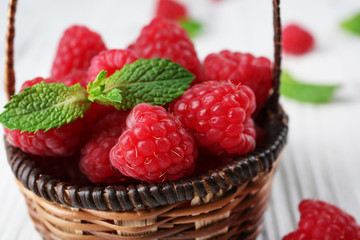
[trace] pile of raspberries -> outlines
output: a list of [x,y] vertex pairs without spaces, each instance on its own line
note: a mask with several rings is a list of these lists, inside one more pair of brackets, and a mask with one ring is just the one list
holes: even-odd
[[272,62],[266,58],[227,50],[210,54],[201,63],[187,33],[173,20],[157,17],[142,29],[139,37],[126,49],[108,49],[99,34],[83,26],[72,26],[65,31],[60,41],[52,67],[50,77],[46,78],[39,77],[25,82],[21,88],[29,87],[42,81],[47,83],[61,82],[68,86],[78,83],[84,87],[97,76],[101,70],[107,71],[108,76],[124,66],[141,58],[148,59],[158,57],[171,60],[181,65],[195,75],[192,85],[181,97],[164,106],[154,106],[147,103],[139,104],[129,111],[124,111],[94,103],[83,117],[57,128],[46,131],[40,130],[34,133],[5,129],[8,141],[25,152],[40,156],[61,157],[70,156],[80,152],[79,168],[93,183],[117,183],[126,176],[142,181],[159,182],[175,180],[193,175],[199,159],[208,157],[213,161],[224,162],[223,159],[250,153],[255,149],[257,128],[254,123],[253,117],[257,114],[269,96],[272,88]]

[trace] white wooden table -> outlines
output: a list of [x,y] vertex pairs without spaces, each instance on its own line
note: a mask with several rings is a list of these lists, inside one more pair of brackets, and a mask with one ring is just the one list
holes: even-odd
[[[360,157],[360,70],[360,38],[345,33],[338,28],[339,21],[360,8],[360,2],[356,0],[302,0],[282,0],[282,16],[284,22],[296,21],[303,24],[313,31],[318,43],[314,52],[299,58],[284,56],[283,66],[300,79],[321,83],[339,83],[343,86],[332,103],[321,105],[302,104],[291,100],[281,99],[285,109],[290,116],[290,132],[286,149],[276,176],[268,209],[265,215],[264,231],[258,238],[277,240],[294,229],[299,218],[297,206],[301,199],[308,198],[320,199],[337,205],[349,212],[360,222]],[[34,1],[19,1],[15,50],[17,79],[21,82],[36,76],[48,76],[57,43],[63,29],[74,23],[85,24],[101,33],[109,48],[124,48],[136,38],[142,26],[148,22],[152,15],[153,1],[145,0],[130,1],[122,0],[112,1],[79,0],[75,1],[65,0],[38,0]],[[271,0],[226,0],[218,5],[209,0],[188,1],[192,15],[203,22],[205,26],[205,33],[194,40],[201,60],[209,53],[227,48],[232,50],[247,51],[259,55],[272,56]],[[24,200],[17,187],[7,163],[4,148],[0,147],[0,240],[41,240],[28,216]],[[0,0],[0,75],[3,76],[4,60],[4,47],[7,0]],[[0,94],[1,107],[5,104],[5,93]],[[4,145],[0,137],[0,146]]]

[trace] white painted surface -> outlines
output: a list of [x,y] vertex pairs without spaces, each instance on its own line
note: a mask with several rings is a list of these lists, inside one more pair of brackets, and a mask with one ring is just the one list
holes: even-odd
[[[360,38],[346,33],[339,29],[339,21],[360,8],[360,2],[356,0],[302,0],[282,0],[282,15],[284,23],[294,21],[301,23],[313,31],[317,41],[316,49],[312,53],[299,58],[284,56],[283,66],[294,74],[299,79],[321,83],[341,83],[342,87],[333,103],[321,105],[302,104],[291,100],[281,99],[284,106],[290,117],[290,131],[288,143],[278,172],[276,176],[269,208],[265,215],[265,224],[264,231],[259,238],[265,240],[270,239],[277,240],[294,229],[299,217],[297,206],[301,199],[306,198],[320,199],[336,204],[350,213],[360,222],[360,174],[360,140],[360,99],[359,95],[360,89]],[[51,1],[38,0],[34,1],[19,1],[15,49],[16,69],[18,84],[36,76],[48,76],[58,40],[65,28],[74,23],[85,24],[101,33],[109,48],[124,48],[136,38],[141,27],[150,20],[153,10],[153,1],[145,0],[130,1],[120,0],[97,1],[93,0],[55,0]],[[201,60],[210,52],[227,48],[232,50],[245,51],[272,57],[272,37],[271,0],[227,0],[217,4],[209,0],[194,1],[186,0],[193,15],[205,23],[205,33],[194,41]],[[3,146],[0,150],[0,240],[40,240],[28,216],[24,200],[17,187],[7,163]],[[4,47],[7,0],[0,0],[0,75],[3,76],[4,60]],[[5,104],[5,93],[0,94],[1,106]],[[4,145],[0,137],[0,146]]]

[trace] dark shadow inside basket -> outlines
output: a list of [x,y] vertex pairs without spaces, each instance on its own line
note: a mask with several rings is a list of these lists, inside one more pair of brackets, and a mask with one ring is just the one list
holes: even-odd
[[[6,147],[9,163],[17,179],[28,189],[47,200],[72,207],[102,210],[126,211],[147,209],[191,200],[196,196],[203,198],[209,193],[215,194],[221,190],[226,191],[233,186],[238,186],[266,171],[270,171],[285,143],[287,131],[287,116],[281,108],[275,114],[267,108],[258,116],[257,123],[264,129],[265,133],[263,140],[252,153],[243,156],[235,157],[225,164],[214,169],[207,170],[203,173],[193,177],[161,183],[148,183],[134,182],[124,185],[118,184],[110,185],[92,184],[80,171],[78,167],[79,156],[74,156],[67,158],[47,159],[31,156],[12,146],[5,140]],[[108,196],[105,201],[104,194]]]

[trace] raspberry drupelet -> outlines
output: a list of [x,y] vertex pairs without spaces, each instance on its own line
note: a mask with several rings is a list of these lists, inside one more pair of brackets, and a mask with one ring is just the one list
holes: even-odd
[[110,158],[112,165],[125,175],[148,182],[162,182],[168,180],[177,180],[181,178],[189,176],[193,171],[195,167],[195,160],[197,156],[197,150],[192,136],[183,126],[179,120],[160,106],[155,106],[145,103],[141,103],[134,107],[128,116],[126,121],[127,129],[120,137],[118,142],[112,149],[110,153]]
[[87,27],[75,25],[65,30],[61,39],[58,46],[56,55],[52,66],[51,73],[51,77],[57,79],[61,79],[70,73],[79,70],[86,70],[90,66],[90,62],[92,58],[102,51],[106,49],[105,45],[100,35],[90,30]]
[[246,54],[238,52],[233,52],[225,50],[218,53],[209,54],[205,59],[202,70],[203,81],[223,81],[221,80],[229,81],[236,85],[240,84],[248,86],[254,91],[256,98],[257,111],[259,111],[269,96],[272,85],[272,64],[270,60],[264,57],[255,57],[250,54]]
[[199,82],[200,69],[201,65],[194,47],[186,31],[176,22],[168,19],[157,17],[152,20],[151,23],[143,28],[140,35],[134,44],[131,45],[131,49],[135,50],[142,58],[154,58],[158,57],[171,60],[181,65],[196,76],[194,83]]
[[242,155],[252,151],[255,147],[255,134],[254,123],[251,115],[254,111],[256,106],[254,93],[249,87],[242,85],[237,86],[231,83],[214,81],[210,81],[195,85],[189,89],[172,105],[171,109],[174,114],[179,117],[186,127],[189,128],[196,141],[198,147],[212,153],[219,154],[225,153]]

